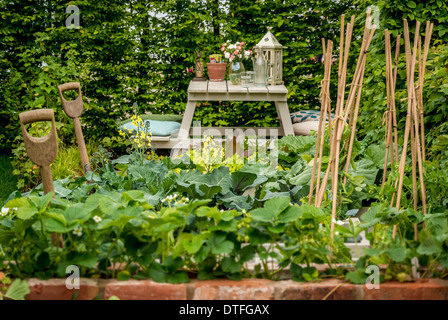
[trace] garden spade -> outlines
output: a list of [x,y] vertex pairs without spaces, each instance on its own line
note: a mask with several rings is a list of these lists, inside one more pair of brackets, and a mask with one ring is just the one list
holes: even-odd
[[[74,128],[80,154],[81,160],[82,165],[84,172],[91,171],[89,163],[89,160],[85,143],[81,126],[80,117],[83,111],[83,104],[80,83],[78,82],[73,82],[67,83],[58,86],[58,90],[64,111],[69,117],[73,119]],[[72,101],[68,101],[64,98],[62,93],[68,90],[78,90],[78,95],[76,99]]]
[[[58,148],[57,137],[54,114],[54,110],[50,109],[41,109],[39,110],[32,110],[19,114],[24,141],[27,153],[32,162],[39,166],[42,178],[44,190],[45,194],[54,190],[51,170],[50,166],[57,156]],[[26,130],[25,125],[40,121],[51,121],[52,125],[50,133],[43,137],[33,137]]]
[[[44,190],[44,193],[54,192],[54,187],[50,165],[56,158],[58,151],[57,135],[53,109],[41,109],[37,110],[32,110],[19,114],[24,141],[27,153],[32,162],[39,166]],[[52,125],[50,133],[43,137],[32,137],[27,131],[25,125],[40,121],[51,121]],[[63,243],[62,236],[57,237],[57,234],[52,234],[52,240],[55,244],[59,241],[59,246],[63,248]]]

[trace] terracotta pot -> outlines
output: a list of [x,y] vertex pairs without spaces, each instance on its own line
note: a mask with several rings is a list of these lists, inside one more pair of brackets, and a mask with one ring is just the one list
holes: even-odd
[[227,63],[207,63],[208,74],[209,76],[209,80],[213,82],[220,82],[225,80],[225,76],[227,65]]

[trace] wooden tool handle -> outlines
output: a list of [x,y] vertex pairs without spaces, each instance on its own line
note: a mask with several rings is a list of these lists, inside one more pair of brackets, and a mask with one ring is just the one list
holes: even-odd
[[[66,83],[58,86],[58,90],[62,105],[65,113],[72,119],[80,117],[83,111],[83,104],[81,91],[81,87],[79,82],[69,82],[71,83]],[[78,95],[76,99],[72,101],[68,101],[64,98],[62,93],[68,90],[78,90]]]
[[35,122],[44,121],[50,121],[54,120],[54,110],[52,109],[41,109],[37,110],[33,110],[21,113],[19,116],[20,122],[24,125]]
[[69,82],[71,83],[66,83],[58,86],[59,91],[64,92],[64,91],[73,90],[78,90],[79,94],[81,91],[81,87],[79,82]]
[[[54,114],[54,109],[41,109],[39,110],[32,110],[19,114],[19,118],[21,123],[22,132],[27,153],[32,162],[40,166],[49,166],[55,159],[57,155],[58,149],[56,128]],[[33,137],[26,131],[25,125],[31,123],[40,121],[52,121],[52,127],[50,133],[43,137]]]

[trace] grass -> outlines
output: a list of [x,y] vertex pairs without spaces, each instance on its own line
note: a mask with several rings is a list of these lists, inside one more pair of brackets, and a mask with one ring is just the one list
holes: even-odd
[[17,183],[17,179],[12,173],[13,169],[10,162],[11,161],[9,155],[5,154],[0,154],[0,205],[3,206],[11,193],[16,190]]
[[59,148],[57,157],[56,157],[55,161],[51,164],[51,168],[53,180],[61,179],[65,178],[70,175],[76,176],[80,176],[84,175],[81,163],[79,151],[77,146],[71,146],[64,148]]

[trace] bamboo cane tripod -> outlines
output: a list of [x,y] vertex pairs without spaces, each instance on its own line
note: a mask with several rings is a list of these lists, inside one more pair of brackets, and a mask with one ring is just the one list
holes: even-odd
[[[433,25],[429,21],[426,23],[425,42],[422,56],[420,29],[420,21],[416,23],[415,35],[413,48],[411,50],[411,43],[408,22],[404,19],[404,32],[406,59],[407,91],[407,111],[405,128],[403,146],[399,167],[399,176],[396,182],[397,191],[396,208],[400,211],[403,189],[403,185],[409,140],[411,145],[413,199],[413,205],[415,210],[417,210],[419,197],[417,180],[419,180],[420,194],[423,214],[427,214],[426,201],[426,190],[423,173],[424,173],[423,163],[425,158],[423,98],[423,84],[426,61],[428,55]],[[416,63],[418,62],[418,74],[417,87],[415,83]],[[395,240],[398,225],[394,225],[393,230],[393,237]],[[415,224],[414,229],[415,233],[414,238],[417,239],[418,233],[418,229]],[[394,197],[391,202],[394,203]]]
[[[348,173],[355,136],[357,119],[359,112],[367,52],[376,29],[370,25],[370,14],[368,13],[361,47],[355,71],[347,99],[345,101],[345,92],[347,76],[347,70],[348,60],[352,36],[354,27],[355,17],[351,17],[346,29],[344,23],[344,15],[341,16],[340,51],[339,57],[338,84],[337,97],[334,122],[328,120],[328,130],[330,142],[330,153],[328,166],[321,182],[320,177],[323,154],[323,148],[325,132],[325,119],[326,112],[330,111],[331,116],[331,102],[329,92],[329,87],[331,68],[331,57],[333,48],[333,44],[330,40],[326,46],[324,38],[322,39],[324,54],[324,79],[322,80],[321,99],[321,115],[317,135],[315,154],[313,161],[313,168],[308,203],[311,204],[313,195],[315,191],[314,205],[318,207],[321,207],[330,175],[331,172],[332,194],[332,207],[331,240],[334,239],[335,220],[338,202],[338,183],[340,159],[345,159],[345,167],[344,172]],[[346,156],[341,157],[341,142],[345,126],[350,117],[349,125],[351,133],[342,151],[346,152]],[[344,178],[344,184],[348,181]],[[313,189],[316,183],[316,190]],[[344,39],[344,29],[346,31]],[[330,115],[327,119],[331,119]]]

